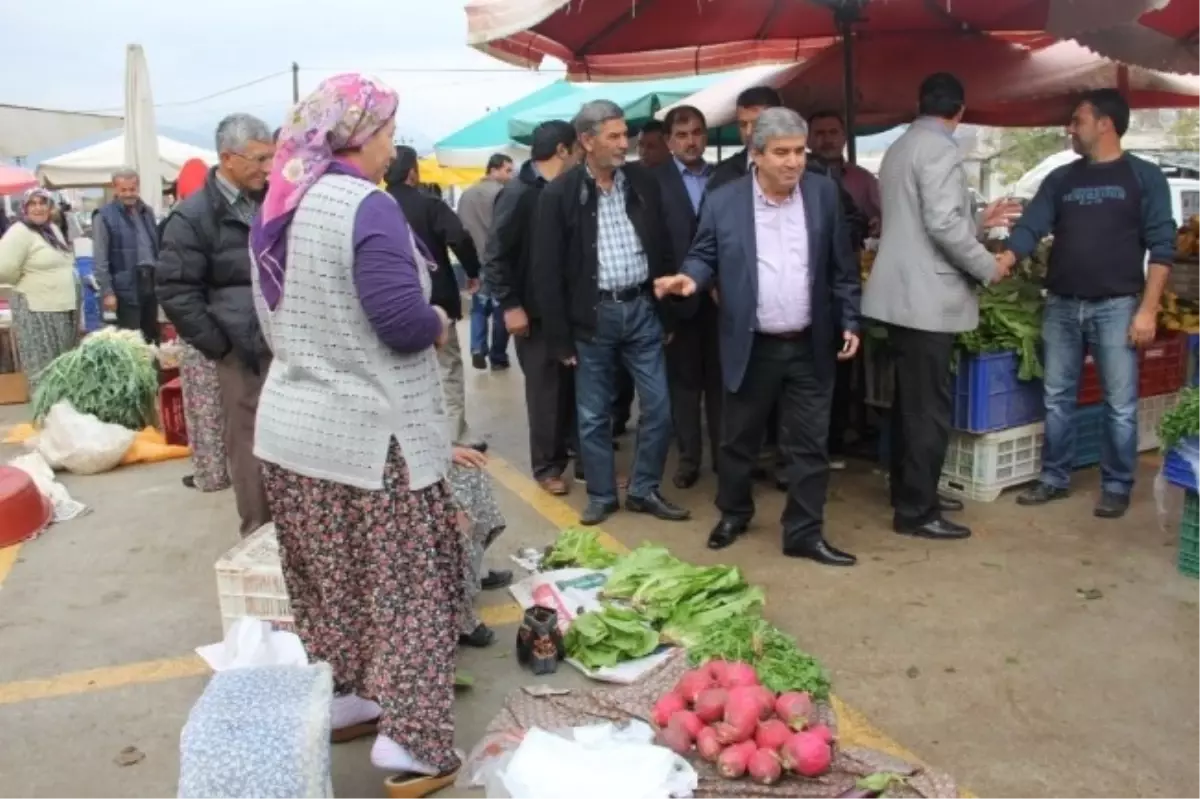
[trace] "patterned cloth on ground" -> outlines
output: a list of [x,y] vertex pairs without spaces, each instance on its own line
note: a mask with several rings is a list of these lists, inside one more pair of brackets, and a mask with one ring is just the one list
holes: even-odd
[[461,632],[469,634],[481,623],[474,604],[481,590],[481,580],[484,575],[483,561],[486,550],[505,529],[506,522],[493,493],[490,475],[480,469],[453,465],[448,475],[455,500],[461,508],[466,518],[466,525],[459,525],[464,541],[463,545],[467,555],[463,574],[465,607]]
[[179,797],[333,797],[330,770],[330,706],[332,695],[331,668],[325,663],[303,666],[272,666],[234,669],[216,673],[191,710],[181,735]]
[[467,556],[457,522],[458,508],[445,481],[417,491],[409,491],[408,470],[397,443],[392,440],[380,492],[302,476],[264,461],[264,483],[275,524],[283,571],[297,631],[311,660],[330,663],[337,694],[353,693],[377,702],[383,710],[378,732],[402,745],[419,760],[445,771],[456,767],[459,761],[453,749],[455,660],[464,607],[463,577]]
[[24,296],[19,292],[13,291],[10,300],[17,353],[28,382],[30,397],[36,390],[41,372],[57,357],[73,348],[79,341],[79,311],[31,311]]
[[[493,720],[471,754],[459,778],[458,787],[465,788],[472,775],[479,774],[485,760],[515,750],[526,730],[535,726],[548,730],[610,722],[619,723],[635,717],[650,723],[653,704],[664,694],[672,689],[688,668],[686,655],[681,651],[635,684],[617,688],[577,691],[562,695],[534,696],[521,688],[509,694],[500,713]],[[731,782],[719,776],[714,765],[696,757],[688,758],[701,778],[694,796],[707,797],[835,797],[852,788],[857,779],[873,773],[887,771],[905,776],[907,781],[889,789],[885,795],[896,797],[958,797],[958,789],[954,780],[947,775],[875,750],[858,747],[838,747],[829,773],[817,779],[789,778],[769,787],[746,780]],[[837,734],[836,716],[830,704],[818,703],[820,720]]]
[[216,365],[197,350],[184,343],[180,372],[188,439],[192,452],[195,485],[199,490],[207,492],[223,490],[231,486],[226,448],[224,442],[224,412],[222,407]]

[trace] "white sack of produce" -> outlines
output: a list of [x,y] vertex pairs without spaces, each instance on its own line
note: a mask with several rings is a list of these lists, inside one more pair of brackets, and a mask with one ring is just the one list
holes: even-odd
[[118,466],[136,436],[135,432],[119,425],[102,422],[95,415],[79,413],[67,400],[55,404],[46,415],[38,436],[31,440],[31,445],[53,469],[65,469],[75,474],[90,475],[108,471]]
[[574,799],[667,799],[671,797],[691,797],[698,784],[698,775],[686,760],[663,747],[651,744],[653,733],[647,725],[634,721],[622,729],[606,724],[575,728],[570,731],[572,738],[562,737],[535,727],[529,730],[509,762],[499,776],[506,794],[495,793],[489,788],[488,797],[503,796],[546,799],[570,796]]

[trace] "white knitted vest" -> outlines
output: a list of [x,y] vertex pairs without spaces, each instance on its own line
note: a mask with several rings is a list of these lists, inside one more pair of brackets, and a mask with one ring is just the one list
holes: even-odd
[[[307,191],[295,213],[288,236],[287,269],[280,304],[269,312],[258,288],[258,269],[252,269],[258,313],[274,357],[258,404],[254,452],[257,457],[302,475],[371,490],[380,490],[390,439],[395,436],[407,465],[412,490],[422,489],[444,478],[450,464],[450,448],[440,373],[433,348],[414,354],[397,353],[379,339],[362,309],[353,280],[353,227],[358,207],[366,197],[380,189],[351,176],[326,175]],[[428,299],[431,281],[414,245],[422,287]]]

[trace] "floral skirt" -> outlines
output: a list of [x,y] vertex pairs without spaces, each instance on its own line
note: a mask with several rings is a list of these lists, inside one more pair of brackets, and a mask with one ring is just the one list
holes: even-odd
[[79,315],[77,311],[46,312],[30,310],[24,295],[17,291],[12,291],[10,301],[16,347],[21,366],[28,382],[30,396],[36,391],[41,372],[58,356],[72,349],[79,341]]
[[506,521],[494,496],[490,476],[480,469],[453,465],[448,476],[455,500],[466,518],[459,523],[467,556],[464,566],[464,606],[462,632],[468,635],[481,623],[473,603],[481,591],[481,580],[483,576],[483,560],[486,550],[505,529]]
[[378,732],[404,746],[416,758],[441,770],[454,769],[459,762],[453,748],[455,659],[464,603],[463,576],[467,556],[457,522],[458,508],[445,481],[415,492],[408,489],[409,474],[398,445],[393,439],[385,469],[383,490],[371,491],[296,474],[274,464],[263,462],[264,485],[276,528],[284,576],[297,630],[311,659],[328,662],[333,667],[335,691],[372,699],[382,707]]
[[220,390],[215,363],[187,344],[183,344],[183,352],[180,372],[188,440],[192,453],[195,487],[206,492],[223,490],[231,485],[224,439],[224,414],[220,399]]

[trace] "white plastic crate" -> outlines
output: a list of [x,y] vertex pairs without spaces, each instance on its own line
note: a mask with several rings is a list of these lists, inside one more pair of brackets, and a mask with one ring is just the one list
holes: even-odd
[[1173,393],[1143,398],[1139,401],[1138,414],[1138,446],[1140,452],[1159,449],[1158,428],[1164,414],[1178,402],[1178,391]]
[[220,610],[225,632],[241,617],[250,616],[265,620],[282,629],[293,630],[293,621],[287,589],[284,582],[274,524],[268,523],[241,541],[215,564]]
[[943,493],[968,499],[986,502],[994,501],[1007,488],[1036,480],[1040,472],[1043,441],[1043,423],[1039,422],[1010,429],[980,435],[951,430],[939,488]]

